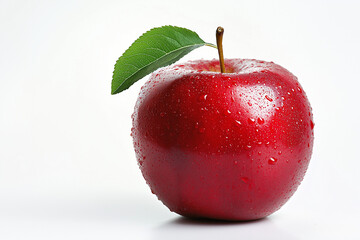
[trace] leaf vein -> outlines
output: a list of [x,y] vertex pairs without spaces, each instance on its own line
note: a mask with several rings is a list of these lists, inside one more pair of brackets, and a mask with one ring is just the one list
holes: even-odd
[[166,35],[158,33],[154,33],[153,35],[158,35],[164,37],[168,39],[170,39],[174,41],[180,46],[185,46],[182,44],[177,40]]
[[128,58],[140,55],[143,55],[151,57],[156,59],[157,57],[150,54],[144,53],[137,53],[135,54],[130,54],[126,56],[122,57],[124,58]]
[[[185,46],[170,52],[162,56],[156,60],[153,61],[147,64],[140,68],[137,67],[138,69],[139,70],[135,72],[122,81],[122,83],[119,87],[130,78],[140,71],[144,69],[155,62],[160,60],[165,57],[175,52],[186,49],[187,48],[192,47],[196,48],[205,45],[203,44],[197,44],[193,45]],[[137,66],[130,64],[135,67]]]

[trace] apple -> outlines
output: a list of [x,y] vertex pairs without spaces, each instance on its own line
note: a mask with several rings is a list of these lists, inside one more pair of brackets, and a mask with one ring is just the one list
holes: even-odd
[[184,216],[199,218],[208,218],[226,220],[252,220],[266,217],[280,208],[294,193],[305,175],[312,152],[314,137],[314,126],[311,106],[303,89],[293,74],[275,63],[249,59],[227,59],[223,62],[226,72],[220,72],[219,60],[198,60],[162,68],[154,73],[141,89],[132,118],[133,122],[132,135],[138,163],[142,173],[152,192],[172,211]]
[[[146,32],[133,43],[116,62],[113,74],[112,95],[128,89],[132,84],[148,74],[153,73],[141,89],[132,117],[133,127],[131,133],[138,163],[142,173],[152,192],[172,211],[187,217],[238,221],[253,220],[268,216],[280,208],[294,193],[303,179],[311,157],[314,138],[314,126],[311,106],[304,91],[294,75],[284,68],[274,63],[250,59],[224,59],[222,47],[223,27],[218,27],[216,31],[216,45],[204,41],[194,32],[188,29],[172,26],[163,26]],[[204,60],[190,61],[183,64],[171,65],[189,52],[201,46],[210,46],[218,49],[219,60]]]

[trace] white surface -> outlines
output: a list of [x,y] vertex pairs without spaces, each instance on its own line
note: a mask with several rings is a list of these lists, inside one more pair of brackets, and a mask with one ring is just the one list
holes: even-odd
[[[358,223],[360,213],[359,162],[358,150],[360,130],[359,92],[360,18],[358,1],[220,1],[220,5],[207,1],[59,1],[9,1],[0,1],[0,239],[213,239],[360,239]],[[309,170],[297,192],[283,208],[265,220],[247,223],[191,222],[170,212],[152,196],[137,167],[130,137],[131,115],[138,92],[145,79],[139,82],[126,92],[115,96],[110,96],[110,85],[114,62],[137,37],[150,28],[168,24],[177,25],[194,30],[206,41],[215,43],[214,34],[217,25],[225,27],[224,48],[226,58],[254,58],[277,62],[297,75],[309,98],[314,110],[315,126],[315,147]],[[215,49],[203,47],[189,54],[182,61],[201,58],[210,59],[217,57]]]

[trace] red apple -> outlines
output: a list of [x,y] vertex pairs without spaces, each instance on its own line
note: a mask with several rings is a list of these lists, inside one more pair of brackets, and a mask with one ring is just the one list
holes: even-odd
[[282,67],[271,62],[243,59],[225,59],[226,73],[220,73],[218,60],[192,61],[182,65],[176,65],[163,68],[152,74],[140,93],[133,116],[133,125],[132,134],[138,162],[143,175],[154,194],[172,211],[184,216],[230,220],[251,220],[265,217],[277,210],[293,195],[303,178],[310,160],[313,144],[313,124],[311,107],[304,91],[294,75]]

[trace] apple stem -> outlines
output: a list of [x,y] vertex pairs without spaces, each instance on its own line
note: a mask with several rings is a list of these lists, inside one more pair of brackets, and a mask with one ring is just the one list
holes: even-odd
[[216,38],[217,46],[219,57],[221,73],[225,73],[225,68],[223,52],[222,43],[223,36],[224,30],[224,28],[219,26],[216,31]]

